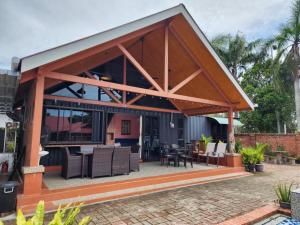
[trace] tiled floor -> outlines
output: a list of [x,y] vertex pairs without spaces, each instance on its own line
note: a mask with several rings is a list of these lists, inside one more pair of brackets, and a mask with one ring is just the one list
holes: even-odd
[[107,182],[118,181],[122,181],[126,180],[146,177],[163,175],[184,172],[188,172],[202,170],[215,169],[216,167],[215,165],[211,165],[207,166],[206,164],[194,164],[192,169],[189,163],[186,169],[183,165],[179,167],[169,166],[170,167],[160,165],[160,162],[148,162],[146,163],[140,163],[140,172],[132,172],[128,175],[122,175],[110,177],[104,177],[91,179],[89,178],[74,178],[66,180],[59,175],[61,174],[53,173],[49,173],[44,176],[44,183],[50,190],[62,188],[74,187],[86,185],[103,183]]
[[90,215],[93,219],[92,224],[111,224],[115,225],[128,224],[142,225],[151,224],[177,224],[181,225],[188,224],[216,224],[226,220],[251,211],[270,203],[276,199],[274,192],[274,185],[279,182],[284,180],[293,181],[300,184],[300,166],[278,166],[268,165],[265,173],[248,177],[205,184],[182,188],[150,194],[143,196],[135,197],[84,207],[81,216]]

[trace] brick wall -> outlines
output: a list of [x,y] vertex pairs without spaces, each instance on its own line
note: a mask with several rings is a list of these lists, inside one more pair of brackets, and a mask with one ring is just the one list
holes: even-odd
[[240,139],[244,147],[245,146],[254,146],[257,142],[261,143],[265,143],[271,146],[272,150],[276,150],[278,146],[282,146],[285,150],[292,154],[296,154],[300,157],[300,134],[258,134],[250,133],[248,134],[235,134],[235,136],[236,140]]

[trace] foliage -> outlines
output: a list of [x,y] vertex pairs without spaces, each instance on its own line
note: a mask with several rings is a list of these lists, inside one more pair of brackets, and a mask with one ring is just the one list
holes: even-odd
[[265,149],[265,155],[272,156],[276,156],[276,153],[272,151],[272,147],[269,145],[267,145]]
[[256,150],[255,148],[256,154],[256,160],[257,162],[255,163],[260,164],[264,159],[264,155],[266,147],[267,149],[267,144],[257,143],[256,144]]
[[15,145],[14,142],[13,142],[10,141],[6,143],[6,152],[13,153],[15,149]]
[[291,189],[293,185],[293,183],[288,184],[286,183],[279,183],[275,188],[275,192],[279,201],[282,202],[286,203],[290,203],[291,201]]
[[[59,207],[53,218],[48,225],[71,225],[76,223],[76,219],[80,211],[81,203],[79,206],[73,207],[72,208],[70,204],[63,208]],[[43,225],[44,223],[44,202],[40,201],[37,206],[34,216],[27,220],[26,219],[23,214],[21,210],[18,210],[16,221],[16,225]],[[90,220],[90,217],[86,216],[79,223],[79,225],[85,225],[89,224]]]
[[256,50],[261,42],[260,40],[256,40],[252,42],[247,42],[243,34],[237,33],[234,37],[230,34],[223,34],[219,35],[213,39],[211,43],[215,50],[221,58],[224,63],[229,69],[234,76],[238,79],[242,76],[243,73],[246,69],[248,65],[256,61],[260,58],[259,56],[260,52],[256,51]]
[[243,148],[240,152],[242,156],[242,161],[244,165],[256,165],[257,161],[257,151],[256,153],[255,148],[249,147],[245,148]]
[[206,148],[209,142],[210,143],[211,143],[213,139],[211,136],[206,137],[203,133],[201,136],[201,141],[204,141],[205,145],[205,150]]
[[255,165],[261,163],[264,159],[264,153],[267,146],[266,144],[258,143],[257,142],[256,147],[251,147],[243,148],[240,152],[242,156],[242,160],[244,165]]
[[242,143],[240,139],[237,139],[235,143],[235,151],[236,153],[240,153],[240,151],[241,151],[243,147],[242,148]]

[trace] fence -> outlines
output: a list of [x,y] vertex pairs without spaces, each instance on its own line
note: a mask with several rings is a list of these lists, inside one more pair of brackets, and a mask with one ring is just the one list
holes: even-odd
[[289,152],[290,154],[294,154],[300,156],[300,134],[265,134],[253,133],[250,133],[246,134],[235,134],[235,139],[241,141],[243,146],[255,146],[255,143],[259,142],[260,143],[265,143],[271,146],[272,150],[276,150],[278,146],[279,146],[283,147],[285,151]]

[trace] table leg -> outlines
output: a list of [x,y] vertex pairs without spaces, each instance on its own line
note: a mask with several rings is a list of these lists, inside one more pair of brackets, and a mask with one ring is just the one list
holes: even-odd
[[84,175],[85,163],[85,157],[86,156],[82,155],[82,169],[81,173],[82,172],[81,176],[83,179]]

